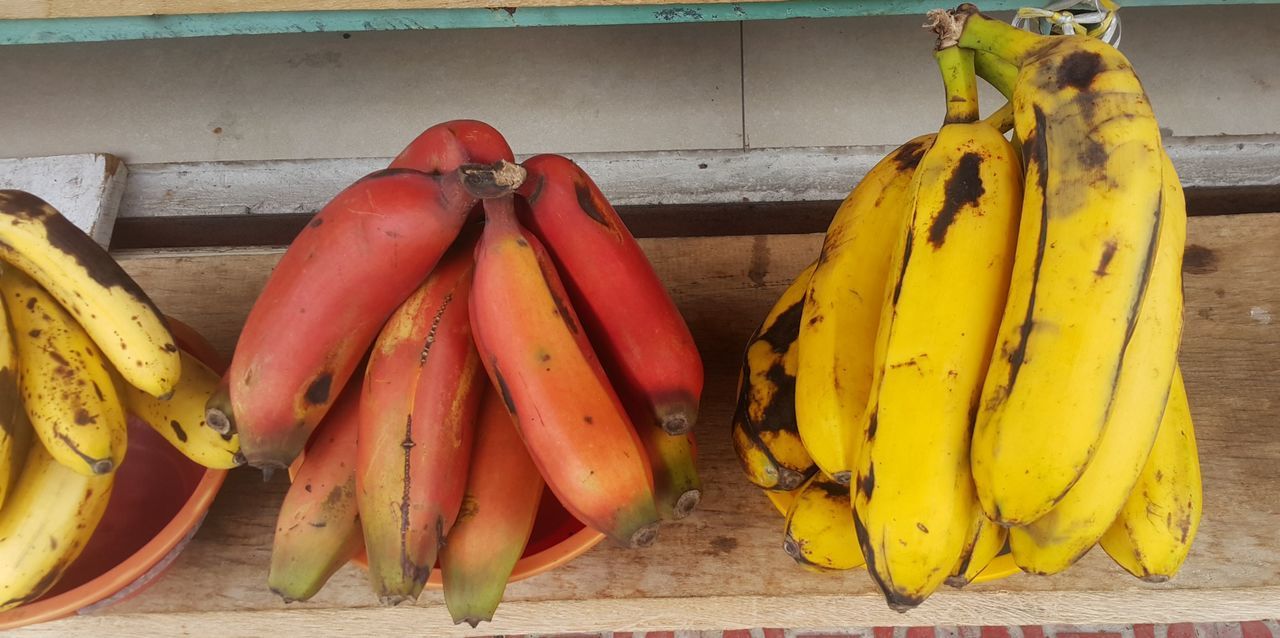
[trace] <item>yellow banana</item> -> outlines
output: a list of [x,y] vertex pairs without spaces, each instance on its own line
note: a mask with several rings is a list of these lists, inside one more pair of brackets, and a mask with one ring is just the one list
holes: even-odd
[[858,457],[857,421],[866,407],[872,379],[872,356],[885,288],[890,278],[890,253],[908,214],[910,185],[920,159],[935,141],[933,133],[914,138],[887,155],[862,179],[840,206],[827,231],[823,247],[805,297],[800,325],[798,366],[796,376],[796,415],[800,436],[820,470],[847,486]]
[[17,354],[10,324],[2,304],[0,304],[0,507],[2,507],[11,486],[15,483],[25,458],[31,435],[18,387],[18,373]]
[[[1002,578],[1008,570],[992,563],[1006,546],[1008,535],[1008,530],[990,520],[975,501],[971,506],[972,514],[960,560],[952,570],[950,576],[944,581],[950,586],[959,588],[977,580],[980,576],[986,574],[990,580],[995,572],[1000,572]],[[1018,571],[1018,566],[1012,565],[1012,571]],[[992,573],[987,572],[994,566]]]
[[32,444],[19,480],[0,514],[0,612],[37,599],[51,588],[85,547],[107,507],[115,475],[86,476],[69,469],[53,459],[43,445]]
[[855,534],[849,496],[849,488],[818,472],[799,490],[786,515],[784,550],[801,566],[817,571],[854,569],[865,564]]
[[[992,519],[1007,525],[1026,525],[1048,512],[1076,482],[1094,454],[1117,391],[1117,383],[1154,260],[1162,216],[1162,155],[1159,129],[1143,89],[1127,60],[1114,47],[1085,36],[1039,36],[978,14],[970,4],[952,13],[959,22],[959,45],[997,55],[1021,66],[1013,96],[1016,135],[1022,140],[1026,166],[1026,186],[1016,259],[999,337],[984,386],[972,450],[973,474],[983,508]],[[1149,395],[1150,410],[1159,410],[1161,394]]]
[[106,251],[40,198],[21,191],[0,189],[0,258],[26,273],[38,282],[81,323],[97,345],[128,382],[154,396],[165,396],[178,380],[180,363],[177,348],[164,320],[148,296]]
[[124,412],[107,361],[81,325],[32,279],[16,269],[6,267],[0,275],[0,292],[16,333],[20,388],[26,412],[37,436],[55,459],[75,471],[86,475],[111,473],[119,465],[125,453],[127,431]]
[[227,435],[220,434],[205,423],[205,404],[221,382],[219,376],[197,359],[182,350],[180,378],[169,400],[161,400],[127,384],[122,384],[122,395],[127,411],[144,421],[184,455],[203,466],[215,469],[230,469],[244,464],[245,460],[240,451],[238,435],[233,432]]
[[738,383],[738,400],[733,421],[732,438],[734,449],[749,480],[759,487],[770,490],[795,490],[814,473],[815,467],[797,432],[796,417],[795,377],[797,364],[797,339],[802,303],[815,263],[806,268],[782,294],[748,343]]
[[789,491],[763,490],[773,506],[785,519],[792,505],[799,494],[803,486]]
[[972,52],[949,46],[936,53],[947,93],[947,120],[919,164],[914,181],[910,216],[893,252],[893,278],[885,295],[875,350],[875,377],[862,431],[861,453],[853,495],[858,535],[869,570],[892,608],[903,611],[919,604],[944,582],[961,559],[974,515],[975,498],[968,468],[970,435],[982,382],[995,340],[1013,261],[1021,191],[1021,174],[1012,145],[990,124],[978,121],[977,89]]
[[1163,582],[1174,576],[1186,558],[1199,526],[1202,512],[1201,475],[1194,430],[1181,371],[1176,369],[1168,401],[1156,440],[1138,482],[1116,519],[1101,539],[1100,545],[1118,564],[1135,576],[1149,582]]
[[[1157,252],[1149,284],[1116,381],[1116,392],[1097,449],[1076,483],[1050,511],[1027,525],[1010,529],[1010,544],[1015,560],[1024,571],[1042,574],[1060,573],[1096,545],[1116,517],[1137,482],[1157,434],[1173,374],[1182,325],[1182,258],[1185,244],[1186,220],[1183,193],[1171,161],[1165,156],[1164,212]],[[1159,405],[1152,404],[1151,397],[1162,399]]]

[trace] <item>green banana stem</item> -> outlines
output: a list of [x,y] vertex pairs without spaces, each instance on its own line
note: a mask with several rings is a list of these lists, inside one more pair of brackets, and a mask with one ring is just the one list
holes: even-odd
[[1012,98],[1018,74],[1017,66],[991,53],[983,51],[977,51],[974,56],[976,75],[986,81],[1008,99]]
[[946,94],[946,115],[944,123],[971,123],[979,120],[978,101],[978,91],[974,63],[973,51],[952,46],[935,51],[935,57],[942,75]]
[[960,33],[958,40],[959,46],[977,51],[985,51],[1020,66],[1025,62],[1027,58],[1042,47],[1047,38],[1012,26],[1001,21],[990,18],[980,13],[975,5],[964,3],[951,13],[959,25]]

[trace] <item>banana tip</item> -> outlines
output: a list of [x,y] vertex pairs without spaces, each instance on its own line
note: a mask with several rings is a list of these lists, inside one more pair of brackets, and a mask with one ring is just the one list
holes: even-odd
[[481,622],[491,621],[491,618],[484,618],[477,616],[470,616],[454,620],[455,624],[467,623],[472,629],[476,629]]
[[225,411],[219,408],[207,408],[205,416],[205,424],[216,432],[224,436],[230,434],[234,428],[233,423]]
[[100,459],[90,463],[90,468],[93,474],[98,475],[103,475],[111,473],[115,468],[115,463],[110,459]]
[[662,427],[665,432],[670,435],[682,435],[687,433],[692,427],[692,422],[684,413],[667,416],[662,422]]
[[1168,582],[1170,580],[1170,576],[1159,574],[1149,574],[1142,577],[1141,580],[1148,583],[1156,584]]
[[701,492],[697,489],[692,489],[683,493],[677,500],[673,508],[673,517],[677,519],[681,519],[686,517],[700,504]]
[[969,583],[968,579],[961,575],[957,575],[953,576],[949,576],[945,581],[945,584],[951,587],[958,589],[965,587]]
[[832,475],[832,477],[839,485],[848,486],[851,484],[852,476],[850,471],[840,471]]
[[379,601],[383,606],[390,607],[397,606],[405,602],[409,602],[413,600],[413,597],[399,594],[379,595]]
[[654,543],[658,534],[658,523],[650,523],[635,531],[630,538],[630,546],[634,548],[648,547]]

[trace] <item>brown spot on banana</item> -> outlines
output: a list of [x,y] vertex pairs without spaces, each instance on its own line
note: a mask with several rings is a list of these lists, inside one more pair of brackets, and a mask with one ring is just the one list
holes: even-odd
[[323,404],[328,400],[331,388],[332,378],[332,371],[325,371],[313,380],[305,392],[304,397],[305,401],[310,405],[314,406]]
[[1094,271],[1095,276],[1099,278],[1109,275],[1107,268],[1113,259],[1117,249],[1117,243],[1114,239],[1105,243],[1103,249],[1097,268]]
[[171,420],[169,425],[173,431],[176,438],[181,442],[186,442],[188,438],[180,423],[176,420]]
[[498,388],[505,406],[509,414],[514,418],[518,418],[518,413],[512,395],[503,375],[497,366],[496,359],[490,363],[491,365],[495,382]]
[[913,247],[914,239],[912,231],[908,228],[906,241],[901,268],[896,279],[892,299],[892,304],[896,306],[900,296],[907,267],[909,263]]
[[918,165],[926,150],[925,145],[921,140],[913,140],[901,146],[895,155],[894,160],[900,170],[905,171],[915,169]]
[[1082,91],[1089,89],[1097,75],[1103,71],[1103,62],[1099,53],[1080,50],[1066,55],[1059,65],[1057,72],[1057,82],[1059,90],[1070,87]]
[[946,181],[944,191],[944,204],[930,226],[928,240],[935,250],[943,246],[947,232],[956,219],[960,211],[967,206],[975,206],[985,191],[981,175],[982,156],[974,152],[967,152],[961,158]]
[[874,463],[868,466],[867,474],[859,476],[857,488],[866,500],[871,500],[875,488]]
[[576,182],[574,186],[577,201],[582,211],[594,221],[604,226],[613,230],[602,211],[604,207],[602,202],[596,201],[595,193],[585,184]]

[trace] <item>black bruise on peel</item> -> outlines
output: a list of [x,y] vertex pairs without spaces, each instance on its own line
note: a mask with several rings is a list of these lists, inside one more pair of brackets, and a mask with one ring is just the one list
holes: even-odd
[[1103,63],[1100,55],[1095,52],[1081,50],[1071,53],[1064,58],[1058,69],[1057,80],[1059,89],[1070,87],[1083,91],[1088,89],[1097,75],[1103,70]]
[[[765,371],[765,378],[777,388],[772,401],[763,412],[763,418],[750,429],[757,433],[766,431],[777,432],[781,431],[796,432],[797,428],[795,420],[795,377],[787,372],[781,358],[790,347],[799,331],[799,325],[802,319],[803,300],[790,307],[778,316],[774,323],[758,338],[769,344],[779,359]],[[748,393],[744,393],[743,399],[745,402]]]
[[858,488],[865,499],[870,500],[875,488],[874,463],[868,467],[867,475],[858,477]]
[[1094,272],[1095,276],[1099,277],[1103,277],[1109,274],[1107,269],[1113,258],[1117,250],[1117,242],[1113,240],[1106,242],[1098,265]]
[[914,241],[914,235],[909,229],[906,241],[901,268],[896,281],[892,298],[893,305],[897,305],[902,289],[903,283],[908,265],[911,257]]
[[305,393],[304,397],[308,404],[315,406],[325,404],[329,398],[332,376],[332,372],[325,372],[315,379],[308,387]]
[[174,433],[176,438],[181,442],[187,442],[188,438],[180,423],[175,420],[171,420],[170,424],[169,424]]
[[145,305],[158,317],[162,316],[157,307],[141,288],[105,250],[46,202],[36,196],[20,191],[0,191],[0,213],[38,223],[44,226],[47,240],[51,247],[65,254],[78,264],[93,281],[106,288],[118,287],[135,300]]
[[495,360],[492,365],[494,380],[500,392],[503,401],[508,413],[514,417],[518,414],[509,388]]
[[907,170],[916,168],[921,160],[926,150],[925,145],[921,140],[915,140],[905,144],[899,148],[895,155],[894,160],[900,170]]
[[602,203],[596,200],[596,195],[588,185],[583,183],[575,183],[575,193],[578,204],[581,210],[594,221],[604,226],[612,228],[607,218],[604,213]]
[[982,158],[978,153],[969,152],[964,154],[951,174],[946,181],[944,201],[943,205],[930,226],[928,240],[935,250],[943,246],[947,232],[956,219],[959,213],[964,207],[977,205],[985,190],[980,173]]

